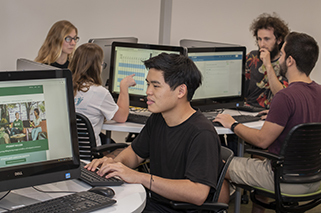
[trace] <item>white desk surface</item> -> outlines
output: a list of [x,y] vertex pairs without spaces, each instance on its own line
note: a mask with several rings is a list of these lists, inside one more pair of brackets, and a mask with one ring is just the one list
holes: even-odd
[[[112,198],[118,201],[115,204],[106,208],[99,210],[93,212],[97,213],[108,212],[114,213],[125,212],[135,212],[140,213],[144,209],[146,202],[146,193],[144,187],[140,184],[124,184],[120,186],[107,186],[115,190],[115,196]],[[30,187],[25,188],[11,191],[7,197],[0,202],[0,206],[4,206],[6,202],[11,202],[13,198],[17,199],[27,197],[25,200],[31,198],[37,200],[43,201],[69,194],[70,193],[44,193],[37,191]],[[68,180],[54,183],[41,185],[35,187],[44,191],[86,191],[92,187],[87,184],[78,180]],[[21,205],[22,201],[18,200]],[[18,194],[19,196],[15,196]],[[30,204],[30,202],[27,203]]]
[[[133,123],[132,122],[118,123],[114,121],[109,121],[105,123],[104,123],[102,127],[103,130],[112,131],[127,132],[138,133],[141,131],[144,126],[143,124]],[[244,123],[244,125],[253,128],[260,129],[265,121],[255,121],[257,122],[252,122]],[[219,135],[224,134],[234,134],[230,129],[222,127],[215,127],[216,130]],[[223,114],[227,114],[236,115],[240,114],[240,112],[236,110],[231,110],[227,109],[225,110],[224,110]],[[258,113],[247,112],[241,111],[241,115],[242,114],[256,115]]]

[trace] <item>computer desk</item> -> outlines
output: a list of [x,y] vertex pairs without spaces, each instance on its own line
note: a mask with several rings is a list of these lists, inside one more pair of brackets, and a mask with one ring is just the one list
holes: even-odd
[[[115,196],[112,198],[118,201],[113,205],[93,212],[97,213],[110,212],[112,213],[127,212],[141,213],[144,208],[146,203],[146,193],[144,187],[140,184],[129,184],[125,183],[120,186],[107,186],[115,190]],[[19,204],[24,204],[29,205],[36,202],[48,200],[61,196],[68,195],[68,193],[44,193],[37,191],[31,187],[27,187],[22,189],[12,190],[7,197],[0,201],[0,206],[4,207],[7,205],[12,206],[12,202]],[[91,188],[89,185],[79,180],[68,180],[64,181],[41,185],[35,187],[44,191],[85,191]],[[0,212],[6,212],[1,209],[0,207]]]
[[[121,123],[117,123],[113,121],[110,121],[103,124],[102,129],[108,131],[114,131],[125,132],[138,133],[141,131],[144,126],[143,124],[139,124],[130,122]],[[241,189],[237,188],[235,193],[235,213],[239,213],[240,211],[241,199]],[[224,114],[237,115],[241,113],[242,114],[256,115],[258,113],[256,112],[249,112],[239,111],[235,110],[225,109],[223,113]],[[244,125],[252,128],[259,129],[261,128],[264,122],[265,121],[258,121],[254,122],[244,123]],[[228,134],[234,134],[229,128],[219,127],[214,126],[216,127],[214,127],[219,135]],[[243,140],[239,138],[238,141],[238,150],[237,155],[239,156],[243,156],[244,152],[244,142]]]

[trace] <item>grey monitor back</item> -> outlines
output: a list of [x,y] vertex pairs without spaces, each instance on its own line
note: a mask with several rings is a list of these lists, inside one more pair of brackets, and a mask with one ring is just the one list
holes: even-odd
[[112,44],[115,40],[115,42],[120,42],[137,43],[138,41],[138,39],[134,37],[116,37],[114,38],[99,38],[89,39],[88,43],[94,43],[101,47],[103,49],[104,55],[104,62],[107,63],[107,67],[103,70],[102,71],[101,76],[103,85],[108,86],[109,72],[110,68],[111,50]]
[[240,45],[232,44],[217,42],[207,41],[195,40],[187,39],[183,39],[181,40],[180,41],[180,46],[187,47],[185,48],[202,47],[233,47],[238,46]]
[[18,58],[16,62],[16,70],[20,71],[33,70],[47,70],[60,69],[49,65],[40,63],[27,59],[23,58]]

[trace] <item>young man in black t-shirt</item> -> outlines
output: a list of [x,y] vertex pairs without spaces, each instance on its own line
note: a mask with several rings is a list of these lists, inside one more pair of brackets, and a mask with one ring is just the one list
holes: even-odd
[[[149,71],[146,79],[147,85],[147,99],[148,109],[153,112],[142,131],[132,144],[118,155],[114,160],[106,157],[95,160],[85,168],[92,170],[102,164],[98,174],[103,175],[108,173],[107,177],[118,176],[128,183],[140,183],[150,191],[145,211],[165,212],[164,211],[176,212],[167,205],[169,200],[181,201],[200,205],[204,203],[211,192],[215,190],[217,181],[222,165],[220,150],[220,142],[216,132],[211,123],[198,111],[191,107],[190,102],[195,91],[201,83],[201,74],[193,62],[187,56],[163,53],[144,62],[145,66]],[[148,158],[150,159],[150,174],[139,172],[132,169]]]

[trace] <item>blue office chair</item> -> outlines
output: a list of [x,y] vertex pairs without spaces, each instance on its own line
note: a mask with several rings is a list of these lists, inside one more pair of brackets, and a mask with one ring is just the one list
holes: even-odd
[[100,158],[104,156],[104,154],[111,152],[119,148],[124,148],[128,146],[128,144],[124,143],[114,143],[104,144],[100,146],[96,146],[96,141],[94,131],[90,121],[89,120],[85,115],[76,112],[77,130],[79,147],[80,159],[92,161],[91,160],[95,158]]
[[[264,208],[273,209],[277,212],[304,212],[315,207],[321,203],[321,188],[316,192],[307,194],[291,195],[282,193],[280,189],[280,183],[299,184],[321,182],[321,123],[304,123],[293,127],[289,132],[283,144],[279,155],[277,155],[259,150],[251,149],[246,151],[246,152],[264,157],[271,160],[274,173],[275,191],[270,191],[263,188],[236,184],[237,186],[250,191],[250,197],[253,202],[264,207]],[[255,195],[260,195],[271,198],[274,200],[267,204],[256,199]],[[304,202],[303,204],[299,204],[299,202]]]
[[222,146],[221,148],[221,152],[222,160],[225,162],[220,174],[219,178],[217,182],[217,188],[214,194],[211,202],[205,202],[200,206],[188,203],[172,201],[170,203],[172,207],[172,208],[176,209],[193,210],[198,210],[198,212],[209,212],[220,213],[227,212],[228,206],[228,204],[222,203],[218,203],[218,200],[222,185],[229,165],[234,155],[233,151],[227,148]]

